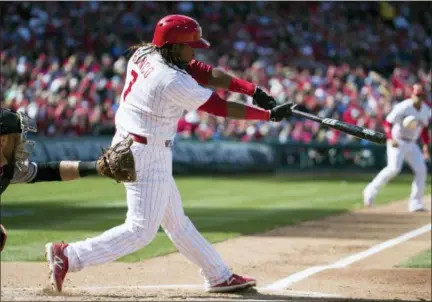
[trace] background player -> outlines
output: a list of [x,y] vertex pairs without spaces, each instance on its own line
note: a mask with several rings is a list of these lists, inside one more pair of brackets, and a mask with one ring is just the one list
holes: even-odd
[[[29,162],[28,160],[33,148],[33,142],[27,139],[27,132],[37,132],[35,121],[22,112],[17,113],[8,109],[1,108],[1,122],[0,129],[1,133],[0,146],[0,197],[10,184],[27,183],[54,181],[68,181],[92,175],[99,175],[108,176],[118,181],[126,181],[115,175],[108,175],[104,161],[100,159],[91,162],[81,161],[65,161],[42,163]],[[2,251],[6,242],[7,235],[4,227],[0,224],[0,251]],[[132,174],[135,174],[135,167],[129,167],[125,161],[120,158],[117,162],[124,170],[133,169]],[[108,149],[101,158],[112,152],[112,149]],[[127,157],[126,153],[123,157]]]
[[[422,200],[425,188],[427,173],[427,167],[425,161],[430,159],[429,149],[430,139],[429,131],[430,107],[424,103],[426,98],[426,94],[423,87],[417,83],[413,87],[411,98],[407,99],[396,105],[386,118],[384,128],[387,138],[387,166],[368,184],[363,193],[364,197],[364,205],[371,206],[380,189],[394,177],[399,174],[402,168],[405,159],[415,174],[415,176],[412,186],[408,209],[412,212],[424,210]],[[423,155],[417,143],[420,136],[423,143]]]
[[[207,292],[223,292],[232,291],[256,285],[256,279],[234,275],[212,246],[197,230],[184,212],[180,195],[172,175],[172,155],[170,147],[176,132],[177,124],[184,111],[200,110],[220,116],[238,119],[255,120],[273,120],[278,121],[290,116],[292,103],[285,104],[266,110],[256,107],[223,100],[216,94],[198,84],[215,84],[213,71],[206,65],[193,61],[194,48],[209,48],[209,43],[201,37],[201,28],[196,21],[186,16],[178,15],[170,15],[160,20],[156,26],[152,43],[139,45],[128,62],[126,79],[120,107],[117,112],[115,120],[117,131],[113,139],[113,144],[130,134],[135,142],[131,147],[137,167],[137,179],[135,183],[125,184],[127,197],[128,210],[125,223],[107,231],[97,237],[69,244],[61,243],[50,243],[46,245],[47,259],[49,263],[52,285],[55,290],[61,291],[67,271],[79,271],[85,267],[110,262],[144,247],[152,241],[161,225],[180,252],[188,259],[200,267]],[[257,90],[256,86],[243,80],[221,76],[216,84],[253,95],[262,101],[275,101]]]

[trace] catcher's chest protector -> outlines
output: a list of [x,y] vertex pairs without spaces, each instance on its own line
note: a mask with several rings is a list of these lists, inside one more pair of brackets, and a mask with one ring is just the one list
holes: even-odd
[[15,165],[13,164],[8,164],[0,167],[0,195],[4,192],[9,185],[10,183],[10,181],[13,177]]

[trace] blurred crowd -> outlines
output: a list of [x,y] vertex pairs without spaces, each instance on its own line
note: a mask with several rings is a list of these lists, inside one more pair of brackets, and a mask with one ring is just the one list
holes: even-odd
[[[38,121],[39,134],[49,136],[64,135],[68,136],[110,134],[114,132],[114,117],[120,99],[126,67],[129,47],[141,41],[151,41],[154,25],[163,15],[177,13],[192,16],[201,23],[204,35],[212,44],[211,49],[198,52],[197,58],[226,70],[232,74],[252,81],[265,89],[281,103],[291,99],[317,114],[380,130],[383,119],[395,103],[409,97],[413,82],[423,82],[430,98],[431,76],[432,16],[428,2],[191,2],[91,2],[7,2],[2,5],[1,34],[1,101],[8,107],[17,110],[25,110]],[[179,136],[186,138],[193,137],[201,140],[232,139],[247,141],[266,140],[309,142],[314,141],[332,143],[349,141],[354,138],[321,127],[316,123],[293,118],[280,123],[239,121],[213,117],[201,112],[189,112],[180,121],[178,127]],[[216,91],[229,100],[252,103],[251,98],[238,94]]]

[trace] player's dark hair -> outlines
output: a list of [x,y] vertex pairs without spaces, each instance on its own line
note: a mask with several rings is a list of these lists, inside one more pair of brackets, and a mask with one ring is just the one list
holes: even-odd
[[167,44],[161,47],[156,46],[151,43],[142,42],[142,43],[133,46],[128,49],[133,53],[137,50],[143,48],[138,55],[138,60],[143,57],[152,53],[156,52],[160,53],[161,56],[165,64],[174,69],[184,73],[185,68],[188,65],[175,55],[175,50],[176,44]]

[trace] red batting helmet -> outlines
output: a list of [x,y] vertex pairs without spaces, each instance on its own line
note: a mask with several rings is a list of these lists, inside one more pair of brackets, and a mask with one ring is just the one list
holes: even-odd
[[193,48],[207,48],[211,45],[209,42],[201,37],[202,33],[201,27],[197,21],[187,16],[181,15],[168,15],[157,22],[153,37],[152,43],[157,47],[161,47],[167,44],[187,44]]

